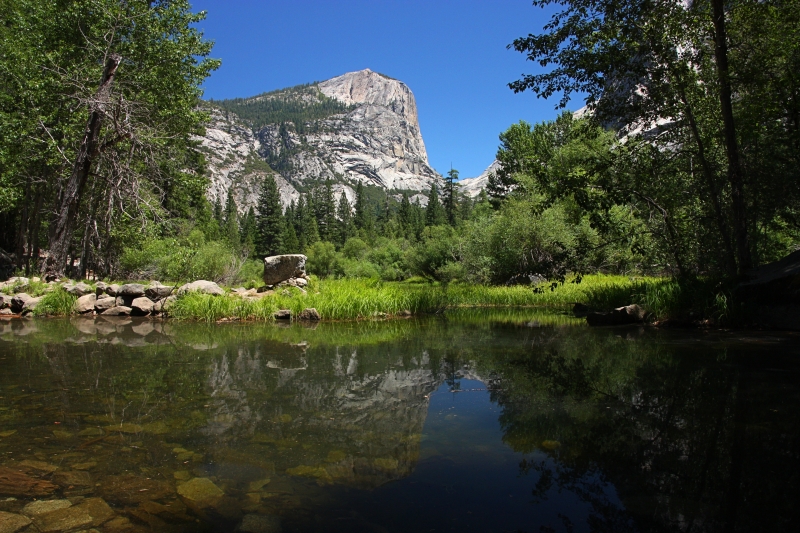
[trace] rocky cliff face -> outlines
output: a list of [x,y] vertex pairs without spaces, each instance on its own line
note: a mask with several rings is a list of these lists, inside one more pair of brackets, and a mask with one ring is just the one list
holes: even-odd
[[[232,190],[241,213],[255,205],[264,176],[271,172],[276,176],[284,205],[299,196],[298,190],[304,190],[327,179],[332,179],[337,196],[343,190],[352,202],[357,182],[390,190],[428,191],[433,181],[442,179],[429,165],[417,117],[416,103],[411,90],[403,83],[367,69],[350,73],[319,83],[266,94],[248,99],[212,104],[212,118],[200,143],[208,161],[211,180],[208,196],[211,201],[223,201]],[[302,112],[323,107],[332,100],[340,106],[332,114]],[[269,104],[269,112],[254,117],[253,109]],[[281,114],[275,110],[291,109],[295,115]]]
[[500,164],[496,159],[492,164],[483,171],[479,176],[472,178],[466,178],[458,182],[461,188],[462,192],[471,198],[477,197],[481,191],[486,189],[490,174],[495,172],[500,168]]

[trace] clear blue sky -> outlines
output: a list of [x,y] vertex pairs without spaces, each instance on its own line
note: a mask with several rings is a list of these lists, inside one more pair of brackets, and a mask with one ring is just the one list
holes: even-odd
[[[209,39],[216,41],[212,56],[222,59],[222,67],[205,82],[205,97],[217,99],[249,96],[266,91],[330,78],[348,72],[368,68],[406,82],[416,97],[422,133],[431,165],[443,175],[453,164],[462,178],[476,176],[493,161],[500,133],[517,121],[537,122],[554,118],[556,98],[544,102],[530,93],[514,94],[506,85],[524,73],[534,72],[537,66],[506,47],[517,37],[541,31],[549,16],[526,0],[194,0],[193,9],[207,11],[207,19],[198,25]],[[577,110],[583,103],[574,100],[569,107]]]

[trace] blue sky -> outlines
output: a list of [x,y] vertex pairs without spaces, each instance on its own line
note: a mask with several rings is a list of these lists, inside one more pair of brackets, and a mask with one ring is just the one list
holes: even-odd
[[[205,82],[205,97],[217,99],[249,96],[266,91],[330,78],[347,72],[369,68],[406,82],[416,97],[422,133],[431,165],[442,174],[453,165],[462,178],[476,176],[493,161],[500,133],[519,120],[534,122],[555,118],[556,97],[548,101],[537,99],[532,93],[514,94],[506,85],[524,73],[534,72],[537,66],[505,46],[521,35],[539,32],[548,19],[544,11],[531,5],[530,0],[281,0],[195,0],[192,8],[207,11],[207,19],[198,25],[215,44],[212,56],[223,59],[222,67]],[[569,108],[578,109],[583,102],[573,101]]]

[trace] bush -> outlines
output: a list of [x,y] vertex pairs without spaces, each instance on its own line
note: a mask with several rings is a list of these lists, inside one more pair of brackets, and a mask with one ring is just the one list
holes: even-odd
[[176,281],[204,279],[219,282],[233,282],[238,276],[243,263],[228,245],[219,241],[203,242],[196,233],[192,232],[186,242],[175,239],[159,239],[150,241],[141,249],[127,249],[123,254],[120,261],[123,275],[131,279],[156,279]]
[[326,277],[334,274],[334,267],[336,266],[337,254],[334,246],[331,242],[318,241],[307,248],[306,252],[307,258],[306,266],[309,273],[317,275],[321,277]]

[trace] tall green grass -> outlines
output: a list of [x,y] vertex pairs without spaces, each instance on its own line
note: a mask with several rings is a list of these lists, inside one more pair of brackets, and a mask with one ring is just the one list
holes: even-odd
[[77,297],[70,294],[60,287],[44,294],[42,299],[34,309],[32,314],[35,316],[65,316],[72,313]]
[[313,281],[305,294],[295,288],[256,300],[246,300],[234,295],[216,297],[200,294],[189,294],[176,301],[169,310],[169,315],[178,318],[217,321],[223,318],[233,318],[243,320],[271,320],[274,312],[280,309],[290,309],[295,315],[307,307],[316,308],[324,320],[348,320],[369,318],[387,315],[439,313],[449,309],[468,307],[565,307],[586,298],[586,292],[580,285],[567,283],[552,290],[548,287],[537,292],[531,287],[515,286],[505,287],[453,284],[448,285],[430,284],[411,284],[396,282],[381,282],[373,280],[340,280]]

